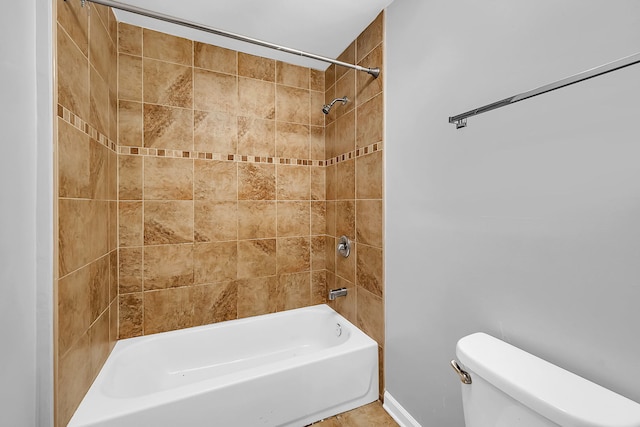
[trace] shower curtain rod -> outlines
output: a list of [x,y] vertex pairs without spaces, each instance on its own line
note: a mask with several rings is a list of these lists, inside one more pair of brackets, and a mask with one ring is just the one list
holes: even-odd
[[120,10],[148,17],[202,31],[221,36],[287,53],[309,58],[365,72],[376,78],[380,75],[380,68],[370,68],[348,63],[322,56],[282,46],[230,32],[209,27],[160,13],[110,0],[80,0],[83,6],[87,1]]
[[466,118],[499,108],[530,98],[574,84],[595,77],[614,71],[639,63],[640,63],[640,52],[609,63],[596,67],[557,81],[526,92],[521,93],[469,111],[455,116],[449,117],[449,123],[455,123],[457,130],[466,126]]

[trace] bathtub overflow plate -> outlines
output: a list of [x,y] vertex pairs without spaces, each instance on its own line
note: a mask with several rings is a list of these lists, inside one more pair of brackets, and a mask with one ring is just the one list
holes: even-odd
[[340,337],[342,334],[342,328],[340,323],[337,323],[336,326],[336,333],[337,337]]

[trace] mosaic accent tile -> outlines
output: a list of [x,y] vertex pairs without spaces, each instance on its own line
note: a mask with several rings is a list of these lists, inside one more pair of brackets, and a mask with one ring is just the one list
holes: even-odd
[[382,151],[382,141],[365,147],[361,148],[324,160],[287,158],[274,156],[274,157],[231,154],[218,153],[198,151],[188,151],[165,149],[151,149],[142,147],[122,146],[114,147],[113,150],[120,154],[132,155],[197,159],[223,161],[230,161],[240,163],[271,163],[293,165],[315,166],[318,167],[334,165],[357,157],[361,157],[378,151]]
[[97,130],[88,123],[62,105],[58,104],[57,115],[64,121],[87,135],[104,146],[116,153],[118,152],[118,148],[116,142],[110,139],[105,135]]

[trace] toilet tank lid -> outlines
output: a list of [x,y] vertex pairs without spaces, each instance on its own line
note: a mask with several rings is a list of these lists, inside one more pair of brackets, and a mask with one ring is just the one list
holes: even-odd
[[471,371],[472,379],[474,374],[479,376],[511,397],[552,421],[562,426],[601,427],[640,427],[640,404],[502,341],[484,333],[475,333],[459,340],[456,349],[457,357],[465,369]]

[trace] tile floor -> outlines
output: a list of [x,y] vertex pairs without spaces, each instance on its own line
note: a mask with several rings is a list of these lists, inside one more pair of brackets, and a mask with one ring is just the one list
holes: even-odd
[[396,427],[398,425],[384,409],[380,400],[372,403],[321,421],[312,425],[312,427]]

